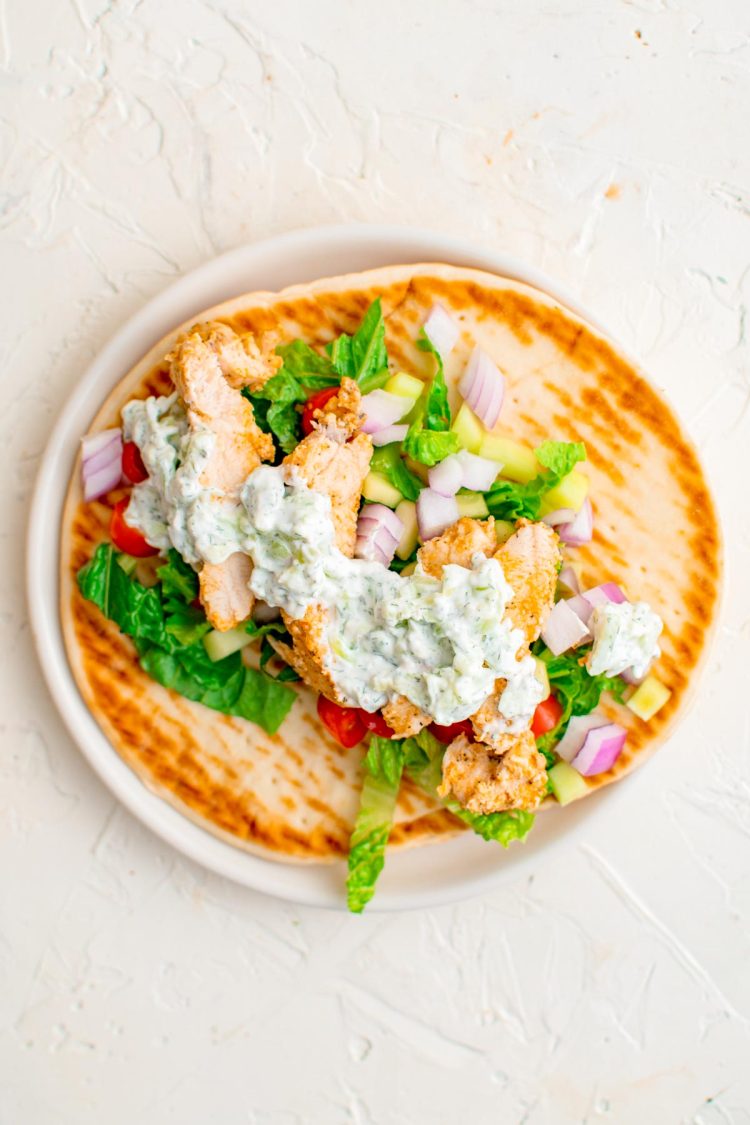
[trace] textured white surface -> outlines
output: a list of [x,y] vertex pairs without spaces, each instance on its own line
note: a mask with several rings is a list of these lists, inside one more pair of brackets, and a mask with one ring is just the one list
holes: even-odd
[[[750,438],[750,351],[744,323],[750,291],[750,163],[746,136],[750,95],[750,21],[744,0],[617,0],[341,2],[6,0],[0,7],[3,298],[0,440],[6,453],[1,499],[5,578],[0,595],[0,879],[0,1125],[39,1125],[148,1122],[398,1125],[417,1122],[692,1122],[705,1125],[750,1122],[750,727],[747,710],[750,617],[747,449]],[[702,449],[723,513],[729,566],[725,617],[700,699],[684,727],[579,848],[484,899],[422,913],[351,918],[280,905],[206,874],[159,843],[115,804],[71,745],[39,679],[23,604],[23,537],[30,488],[47,433],[82,367],[127,316],[173,277],[223,249],[294,226],[341,220],[392,221],[438,227],[522,256],[566,282],[641,358],[678,407]]]

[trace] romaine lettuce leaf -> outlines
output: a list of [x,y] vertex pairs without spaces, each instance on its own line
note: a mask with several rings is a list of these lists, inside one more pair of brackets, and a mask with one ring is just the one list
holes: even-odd
[[167,563],[156,572],[161,585],[147,588],[126,573],[118,563],[118,555],[110,544],[100,544],[91,560],[79,571],[78,581],[82,594],[133,639],[142,667],[153,679],[187,698],[228,714],[238,715],[258,724],[270,733],[275,733],[296,698],[294,691],[271,677],[245,667],[238,652],[220,661],[210,661],[201,639],[211,629],[202,611],[190,604],[198,588],[191,583],[186,564],[171,552]]
[[364,779],[360,799],[360,806],[351,839],[348,861],[347,900],[350,912],[360,913],[373,896],[377,880],[384,866],[386,848],[392,825],[403,765],[401,742],[371,736],[369,750],[364,762]]
[[551,689],[563,707],[563,711],[557,726],[537,740],[537,746],[551,765],[553,761],[552,749],[564,734],[571,716],[586,715],[595,710],[604,691],[609,692],[618,701],[622,699],[627,684],[619,677],[609,677],[605,675],[591,675],[580,662],[588,650],[584,647],[555,657],[541,640],[534,645],[535,655],[545,663]]
[[385,343],[385,327],[380,298],[376,298],[369,307],[359,327],[352,337],[343,333],[329,347],[329,354],[333,367],[340,377],[349,377],[359,384],[363,394],[385,383],[388,377],[388,358]]
[[403,444],[403,451],[414,460],[431,467],[444,459],[450,454],[458,452],[460,445],[458,436],[450,431],[451,417],[447,394],[442,358],[423,330],[417,343],[421,350],[429,352],[435,357],[437,365],[436,373],[417,403],[413,418]]

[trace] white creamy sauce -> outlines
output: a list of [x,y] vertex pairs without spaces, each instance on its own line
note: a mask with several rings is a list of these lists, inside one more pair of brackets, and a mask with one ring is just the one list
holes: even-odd
[[588,671],[593,675],[600,674],[617,675],[631,668],[636,678],[645,675],[650,665],[661,653],[657,641],[663,629],[662,619],[644,602],[618,604],[610,603],[596,606],[588,624],[593,636],[593,645],[587,661]]
[[327,669],[346,702],[372,712],[401,695],[445,726],[471,716],[492,693],[498,677],[508,681],[498,703],[498,720],[504,731],[525,729],[542,694],[532,657],[516,658],[524,638],[504,616],[512,592],[498,561],[477,554],[470,569],[447,564],[439,581],[418,568],[406,578],[376,563],[347,558],[336,547],[329,497],[310,490],[302,479],[283,467],[261,466],[248,477],[238,497],[201,486],[200,477],[213,449],[214,436],[209,431],[190,433],[182,407],[173,396],[130,402],[123,410],[124,436],[138,445],[150,479],[134,487],[126,518],[154,546],[165,551],[171,544],[191,565],[220,562],[239,549],[254,561],[250,587],[257,598],[299,620],[311,604],[327,610]]

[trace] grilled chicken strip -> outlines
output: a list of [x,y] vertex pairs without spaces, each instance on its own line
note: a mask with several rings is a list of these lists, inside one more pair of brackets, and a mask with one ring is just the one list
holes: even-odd
[[[247,366],[241,366],[247,358],[247,337],[240,338],[225,325],[214,321],[192,330],[179,341],[169,357],[172,379],[185,405],[189,424],[193,428],[208,428],[216,435],[216,448],[201,477],[201,484],[230,494],[237,492],[249,474],[264,460],[273,460],[274,448],[271,437],[260,430],[255,420],[252,405],[230,384],[227,372],[247,374]],[[252,564],[245,554],[238,553],[219,564],[204,564],[199,574],[201,600],[211,625],[222,631],[232,628],[251,614],[254,599],[248,587]]]
[[[368,472],[372,451],[372,441],[368,434],[356,433],[359,424],[361,395],[353,380],[344,379],[339,392],[318,413],[313,432],[303,439],[283,463],[295,469],[311,489],[329,496],[337,546],[348,558],[354,556],[357,520],[363,482]],[[326,670],[328,647],[326,636],[327,611],[313,604],[299,621],[283,616],[293,641],[292,647],[272,639],[275,650],[310,686],[333,701],[343,703],[343,699]]]

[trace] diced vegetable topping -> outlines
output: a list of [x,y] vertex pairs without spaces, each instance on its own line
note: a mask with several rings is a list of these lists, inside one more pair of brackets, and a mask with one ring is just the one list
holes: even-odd
[[222,632],[213,629],[203,637],[203,644],[207,654],[213,662],[217,662],[249,645],[254,639],[247,631],[243,624],[235,628]]
[[383,504],[390,508],[395,508],[401,501],[403,497],[400,491],[390,483],[382,473],[371,470],[368,474],[363,484],[362,493],[364,499],[373,502]]
[[89,502],[102,496],[117,487],[122,477],[122,457],[123,453],[122,434],[120,427],[102,431],[96,435],[84,437],[81,442],[82,452],[82,479],[85,501]]
[[392,394],[401,396],[416,401],[421,395],[425,387],[425,383],[420,379],[401,370],[387,380],[384,386],[384,390]]
[[460,492],[455,498],[459,517],[469,517],[477,519],[484,519],[488,517],[489,511],[483,495],[479,492]]
[[571,547],[582,546],[590,542],[593,536],[593,512],[590,500],[587,496],[580,510],[572,521],[558,526],[557,531],[562,542]]
[[548,491],[542,502],[541,511],[542,516],[556,509],[569,509],[575,512],[580,511],[588,494],[590,483],[588,476],[574,469],[569,473],[556,485]]
[[459,385],[459,392],[474,413],[488,429],[492,429],[498,420],[503,403],[505,388],[505,378],[489,355],[477,346],[472,353],[469,362]]
[[570,764],[583,776],[593,776],[610,770],[621,753],[628,734],[623,727],[614,722],[588,730],[581,748]]
[[477,453],[486,434],[484,427],[465,401],[460,407],[452,424],[451,429],[458,439],[463,448],[473,453]]
[[626,702],[626,706],[635,714],[644,721],[649,721],[667,702],[673,693],[654,675],[648,675],[632,695]]
[[548,779],[553,793],[560,804],[564,806],[586,795],[588,791],[588,786],[582,776],[566,762],[557,762],[548,772]]
[[432,308],[424,325],[424,332],[444,362],[453,349],[460,335],[460,328],[458,324],[440,304],[435,304]]
[[[504,477],[524,484],[530,481],[539,473],[539,464],[533,451],[528,447],[512,440],[493,434],[486,434],[481,441],[478,452],[481,457],[498,462]],[[560,505],[551,505],[555,507]]]
[[385,566],[389,565],[393,558],[403,533],[403,525],[397,514],[388,507],[380,503],[371,503],[365,505],[361,510],[358,518],[355,557],[378,562]]
[[587,627],[570,607],[570,602],[560,601],[555,604],[542,629],[541,638],[553,654],[557,656],[582,643],[590,637]]
[[403,530],[396,551],[397,557],[402,560],[408,560],[417,548],[418,540],[418,526],[415,503],[409,500],[402,500],[395,509],[395,513],[401,521]]
[[361,399],[361,406],[364,416],[362,427],[363,432],[373,434],[392,426],[402,418],[410,409],[409,400],[400,395],[393,394],[381,389],[375,389]]
[[428,488],[421,492],[416,503],[417,516],[420,538],[423,542],[440,534],[458,519],[458,507],[455,497],[444,497]]

